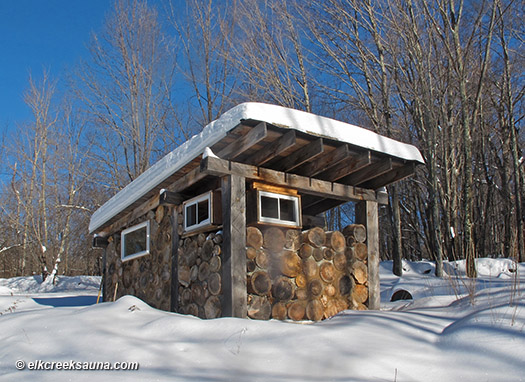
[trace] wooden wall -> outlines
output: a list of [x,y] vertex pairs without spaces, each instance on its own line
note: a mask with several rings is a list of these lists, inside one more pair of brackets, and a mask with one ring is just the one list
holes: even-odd
[[172,234],[171,216],[174,208],[161,205],[144,216],[130,223],[129,227],[150,219],[150,254],[123,262],[121,260],[120,232],[113,235],[108,239],[109,243],[106,249],[106,279],[104,283],[104,301],[111,301],[125,295],[133,295],[141,299],[153,307],[164,310],[170,310],[171,284]]
[[368,300],[368,280],[366,234],[366,228],[361,225],[353,225],[345,228],[342,233],[337,231],[326,232],[321,228],[315,228],[302,232],[298,230],[275,227],[247,227],[246,251],[247,267],[248,316],[255,319],[304,320],[318,321],[332,316],[345,309],[367,310]]
[[[357,224],[346,227],[342,232],[329,232],[317,227],[304,231],[273,226],[246,227],[246,239],[242,238],[243,264],[245,268],[245,288],[247,316],[254,319],[305,320],[317,321],[328,318],[345,309],[373,309],[374,300],[369,298],[369,270],[370,252],[367,246],[367,230],[364,225]],[[182,207],[162,205],[128,225],[132,226],[149,219],[151,223],[151,254],[124,262],[120,259],[120,233],[111,236],[106,251],[106,278],[104,288],[104,300],[109,301],[127,294],[136,296],[155,308],[193,315],[203,318],[214,318],[228,315],[228,302],[224,295],[236,287],[224,285],[226,268],[223,230],[219,230],[182,237]]]
[[200,233],[196,235],[179,240],[178,259],[177,285],[178,291],[178,303],[177,312],[197,316],[201,318],[214,318],[222,316],[222,278],[221,274],[222,268],[222,235],[220,230],[214,232]]

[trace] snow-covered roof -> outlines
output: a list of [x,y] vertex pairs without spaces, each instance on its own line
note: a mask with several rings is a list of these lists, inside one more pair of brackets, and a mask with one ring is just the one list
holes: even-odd
[[241,104],[227,111],[216,120],[210,123],[198,134],[194,136],[168,154],[147,170],[98,209],[92,216],[89,227],[89,232],[95,232],[115,216],[130,206],[159,184],[184,166],[226,136],[228,132],[238,126],[241,121],[246,120],[262,121],[283,128],[293,129],[301,132],[351,144],[355,146],[392,156],[403,160],[424,163],[422,155],[415,146],[397,141],[360,127],[332,119],[305,112],[279,106],[260,103],[250,102]]

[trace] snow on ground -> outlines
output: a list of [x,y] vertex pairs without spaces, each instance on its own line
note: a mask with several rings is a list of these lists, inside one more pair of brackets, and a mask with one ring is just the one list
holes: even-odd
[[[433,276],[434,266],[431,262],[406,262],[404,276],[400,278],[390,274],[391,263],[385,262],[381,265],[382,311],[346,311],[328,320],[314,324],[226,318],[207,320],[156,310],[135,297],[126,296],[113,303],[94,304],[98,291],[98,277],[61,278],[57,287],[45,293],[39,289],[38,280],[29,277],[0,280],[0,380],[11,381],[87,381],[100,380],[123,381],[442,381],[525,381],[525,264],[518,265],[506,259],[478,259],[477,266],[480,276],[474,283],[464,278],[464,263],[446,263],[447,275],[442,280]],[[87,362],[139,362],[139,370],[117,371],[61,370],[16,370],[16,360],[28,362],[42,361]],[[397,290],[404,290],[414,296],[413,300],[389,301]]]

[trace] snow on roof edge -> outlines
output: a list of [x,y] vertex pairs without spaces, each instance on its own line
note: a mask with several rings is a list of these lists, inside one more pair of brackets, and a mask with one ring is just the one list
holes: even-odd
[[93,233],[113,217],[138,200],[151,190],[151,188],[157,185],[184,166],[188,160],[196,157],[202,153],[204,149],[224,137],[228,131],[235,127],[241,120],[245,114],[246,104],[241,104],[226,112],[217,119],[208,124],[200,133],[195,135],[162,158],[110,199],[92,214],[89,226],[89,232]]
[[378,134],[370,130],[344,122],[302,111],[269,104],[257,103],[248,103],[242,105],[249,105],[249,119],[264,121],[280,127],[291,128],[311,135],[315,135],[352,144],[367,149],[387,154],[402,159],[410,161],[414,161],[424,164],[424,160],[420,152],[415,146],[398,141]]
[[424,163],[422,155],[415,146],[397,141],[380,135],[370,130],[343,122],[309,113],[280,106],[253,102],[240,104],[224,113],[216,120],[211,122],[199,133],[170,152],[115,195],[97,210],[92,215],[89,226],[89,233],[95,232],[116,215],[141,198],[153,188],[181,168],[190,160],[198,156],[208,147],[222,139],[226,134],[243,120],[249,119],[267,122],[280,127],[289,128],[307,133],[340,141],[387,154],[406,160]]

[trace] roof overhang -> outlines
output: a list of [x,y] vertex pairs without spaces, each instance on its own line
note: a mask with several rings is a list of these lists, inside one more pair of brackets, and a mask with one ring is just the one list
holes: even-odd
[[[424,163],[422,155],[415,146],[403,143],[354,125],[308,113],[279,106],[259,103],[243,103],[231,109],[209,124],[199,133],[165,156],[104,204],[92,216],[89,227],[90,233],[99,232],[139,206],[158,196],[160,190],[169,187],[203,164],[203,156],[217,156],[221,161],[233,162],[259,169],[293,175],[297,177],[365,190],[373,191],[412,174],[416,165]],[[341,203],[341,198],[323,198],[305,190],[306,196],[303,200],[303,207],[313,214],[321,212]],[[202,177],[215,175],[210,171],[200,173]],[[354,199],[348,194],[348,200]]]

